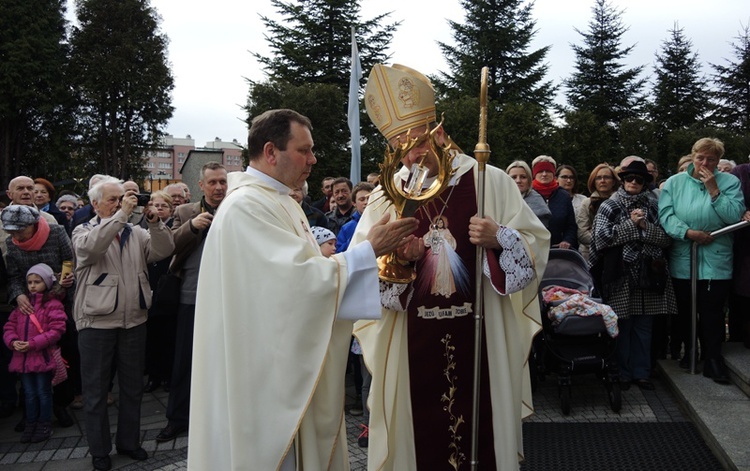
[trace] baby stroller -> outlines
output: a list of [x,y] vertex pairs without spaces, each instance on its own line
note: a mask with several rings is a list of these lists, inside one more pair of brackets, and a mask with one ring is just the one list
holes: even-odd
[[603,317],[599,316],[582,316],[571,314],[566,316],[559,322],[552,322],[548,316],[549,309],[561,302],[545,303],[542,296],[544,288],[556,285],[577,290],[588,294],[588,301],[602,302],[595,298],[593,279],[589,272],[587,263],[577,251],[564,249],[551,249],[548,264],[539,289],[543,328],[541,333],[534,340],[530,361],[532,386],[536,387],[538,381],[548,371],[556,372],[558,377],[558,389],[563,415],[569,415],[571,408],[571,378],[573,374],[595,373],[600,377],[606,389],[611,409],[615,412],[619,412],[622,403],[618,369],[615,353],[617,340],[608,334]]

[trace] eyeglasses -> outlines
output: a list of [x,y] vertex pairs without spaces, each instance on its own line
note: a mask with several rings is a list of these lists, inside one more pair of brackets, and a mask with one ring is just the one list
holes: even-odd
[[567,180],[574,180],[575,178],[574,176],[570,175],[560,175],[556,178]]
[[641,185],[644,184],[645,179],[642,176],[633,174],[629,174],[629,175],[624,176],[624,181],[627,182],[634,182]]
[[609,175],[604,175],[600,176],[596,176],[595,179],[596,181],[611,180],[613,179],[613,177]]

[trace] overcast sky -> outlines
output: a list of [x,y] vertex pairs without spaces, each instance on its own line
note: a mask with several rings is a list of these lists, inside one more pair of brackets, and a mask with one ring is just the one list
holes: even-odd
[[[228,142],[235,138],[245,145],[247,131],[241,106],[246,102],[248,87],[246,79],[262,80],[264,75],[249,51],[268,54],[265,30],[259,15],[277,17],[270,0],[239,1],[235,0],[150,0],[163,19],[162,29],[170,39],[169,56],[175,80],[173,95],[174,115],[167,127],[167,132],[177,137],[193,136],[198,147],[217,137]],[[750,23],[750,11],[747,0],[610,0],[620,9],[625,9],[621,20],[630,28],[623,38],[623,46],[636,45],[628,60],[628,66],[646,65],[645,75],[652,76],[654,57],[676,22],[690,40],[703,63],[724,64],[727,58],[735,60],[729,43],[735,40],[743,26]],[[403,21],[396,33],[390,50],[392,63],[402,63],[427,74],[448,70],[436,41],[453,43],[446,19],[462,22],[464,17],[459,0],[362,0],[362,19],[368,19],[381,13],[390,12],[393,21]],[[593,0],[536,0],[533,13],[538,31],[531,49],[550,45],[548,79],[558,84],[571,73],[575,60],[570,44],[582,44],[582,37],[575,30],[587,31],[592,15]],[[704,74],[713,70],[705,65]]]

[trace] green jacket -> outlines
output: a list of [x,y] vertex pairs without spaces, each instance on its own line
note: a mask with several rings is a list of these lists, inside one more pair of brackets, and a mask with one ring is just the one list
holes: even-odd
[[[691,163],[686,172],[678,173],[667,180],[659,199],[659,217],[662,227],[675,240],[670,250],[670,270],[673,277],[679,279],[690,279],[690,261],[692,241],[685,237],[688,229],[712,232],[738,222],[745,210],[744,202],[739,180],[732,174],[713,171],[720,191],[718,198],[712,202],[710,195],[702,181],[691,176],[695,166]],[[712,243],[704,246],[698,246],[698,279],[707,280],[726,280],[732,278],[733,234],[728,234],[716,238]]]

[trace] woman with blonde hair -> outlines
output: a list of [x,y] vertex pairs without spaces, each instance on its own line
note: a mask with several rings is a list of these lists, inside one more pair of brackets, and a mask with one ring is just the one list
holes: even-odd
[[591,196],[582,202],[581,208],[576,215],[576,219],[578,230],[578,237],[580,245],[579,249],[584,258],[588,259],[589,247],[592,237],[592,229],[594,218],[600,205],[610,197],[620,187],[620,182],[615,173],[614,169],[608,163],[601,163],[594,168],[590,174],[587,183]]
[[725,335],[724,305],[728,298],[732,276],[734,234],[725,234],[714,238],[710,233],[739,221],[745,211],[745,206],[739,180],[735,176],[718,171],[717,166],[724,153],[724,145],[720,140],[713,138],[701,138],[692,147],[692,161],[685,171],[673,176],[666,182],[659,199],[659,219],[666,232],[673,240],[669,261],[677,301],[678,315],[672,326],[672,344],[678,348],[681,342],[685,342],[685,354],[680,361],[680,367],[688,368],[691,351],[689,338],[691,313],[691,250],[693,243],[697,243],[697,304],[699,337],[701,341],[701,355],[705,361],[703,374],[718,383],[730,384],[729,375],[722,359],[721,350]]
[[509,165],[506,169],[506,173],[514,180],[526,204],[543,224],[548,229],[551,215],[550,210],[543,198],[534,190],[531,187],[532,176],[530,167],[524,161],[516,160]]

